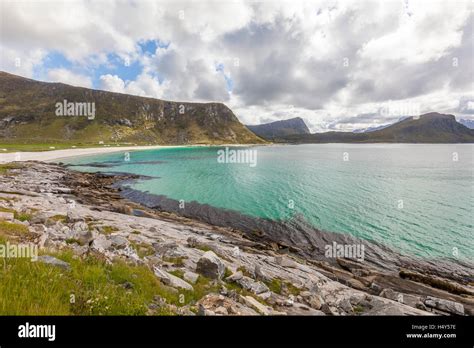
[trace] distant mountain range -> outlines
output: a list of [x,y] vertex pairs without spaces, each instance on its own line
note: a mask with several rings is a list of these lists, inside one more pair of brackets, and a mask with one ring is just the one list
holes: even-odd
[[[352,131],[354,133],[362,133],[371,132],[389,127],[390,126],[395,123],[399,122],[409,117],[410,116],[405,116],[403,117],[402,117],[396,122],[390,124],[386,124],[382,125],[369,127],[361,129],[357,129]],[[471,129],[474,129],[474,120],[468,119],[458,119],[457,122],[462,124],[467,127]]]
[[[32,80],[0,71],[0,142],[31,143],[65,142],[96,143],[100,141],[145,144],[212,144],[265,143],[242,124],[228,107],[221,103],[195,103],[175,102],[76,87],[60,83],[49,83]],[[93,110],[95,115],[91,117],[77,116],[83,109],[73,107],[85,102]],[[76,117],[68,115],[68,111],[75,112]]]
[[268,140],[272,140],[292,135],[301,135],[310,134],[310,131],[303,120],[299,117],[290,119],[284,120],[258,125],[247,125],[247,128],[254,132],[258,136],[264,139]]
[[354,133],[362,133],[371,132],[389,127],[395,123],[402,121],[405,119],[409,118],[411,116],[402,116],[404,117],[400,117],[396,122],[394,122],[387,124],[369,127],[361,129],[357,129],[352,131]]
[[385,125],[375,126],[359,129],[354,130],[351,132],[356,133],[363,133],[372,132],[378,130],[383,129],[391,125],[392,124],[387,124]]
[[[66,143],[70,142],[87,144],[105,142],[148,144],[256,144],[268,141],[290,143],[326,143],[337,142],[360,143],[380,142],[433,143],[474,143],[474,121],[462,119],[458,123],[453,115],[430,113],[422,115],[417,118],[409,117],[390,125],[386,125],[358,132],[339,132],[311,133],[303,120],[299,117],[260,125],[244,126],[227,106],[221,103],[198,103],[176,102],[89,89],[58,83],[49,83],[32,80],[0,71],[0,143]],[[93,111],[93,115],[83,115],[82,105],[88,111]]]
[[333,143],[337,142],[346,143],[369,143],[376,142],[399,143],[474,143],[474,130],[467,127],[456,121],[455,115],[443,114],[433,112],[421,115],[418,117],[409,117],[393,124],[374,131],[358,133],[350,132],[334,132],[316,133],[301,135],[291,135],[275,139],[280,142],[299,143]]
[[472,119],[459,119],[459,121],[458,122],[471,129],[474,129],[474,119],[470,120]]

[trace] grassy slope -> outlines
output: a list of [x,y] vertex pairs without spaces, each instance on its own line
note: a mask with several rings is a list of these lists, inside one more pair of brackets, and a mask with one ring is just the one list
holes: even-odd
[[[221,103],[180,103],[76,87],[58,83],[47,83],[36,81],[5,73],[0,71],[0,144],[47,144],[51,143],[72,144],[89,144],[101,141],[109,143],[166,144],[210,144],[233,143],[260,143],[265,142],[256,136],[240,123],[231,110]],[[72,102],[94,102],[96,106],[96,116],[94,120],[89,120],[85,117],[59,117],[55,115],[55,103],[65,100]],[[184,108],[184,113],[180,113],[181,104]]]
[[[154,302],[156,296],[166,300],[166,303],[180,307],[197,301],[207,293],[216,289],[211,286],[209,279],[201,276],[194,286],[194,291],[175,292],[160,282],[147,266],[138,266],[118,260],[110,264],[98,256],[90,255],[84,258],[77,258],[69,249],[47,253],[70,264],[70,270],[64,269],[38,262],[34,262],[26,258],[2,258],[3,263],[0,267],[0,313],[5,315],[148,315],[148,305]],[[0,220],[0,245],[23,243],[28,242],[28,229],[23,225]],[[174,314],[164,307],[152,314],[165,315]]]

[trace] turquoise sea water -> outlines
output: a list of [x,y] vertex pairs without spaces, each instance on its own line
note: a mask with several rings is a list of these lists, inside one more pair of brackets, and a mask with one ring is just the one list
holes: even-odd
[[402,253],[426,257],[457,257],[469,260],[474,259],[474,145],[379,144],[313,144],[301,145],[264,146],[248,148],[229,148],[256,150],[257,166],[240,163],[218,163],[218,151],[223,147],[188,147],[130,152],[129,162],[124,153],[118,153],[68,159],[66,163],[74,164],[105,163],[108,167],[78,166],[72,169],[87,171],[124,172],[152,176],[156,178],[136,182],[132,187],[138,190],[163,195],[176,200],[195,201],[216,207],[235,210],[248,215],[278,220],[290,219],[296,214],[302,214],[306,220],[317,228],[329,231],[348,233],[358,237],[383,243]]

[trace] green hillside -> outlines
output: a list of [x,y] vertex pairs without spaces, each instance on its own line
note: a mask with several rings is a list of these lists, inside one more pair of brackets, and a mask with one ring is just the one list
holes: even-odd
[[[189,144],[260,143],[264,142],[242,125],[230,109],[222,103],[184,103],[168,101],[70,86],[65,84],[40,82],[0,71],[0,143],[80,143],[84,144],[101,142],[108,143],[164,144]],[[95,119],[89,119],[83,116],[56,116],[56,104],[65,101],[73,103],[95,103]]]

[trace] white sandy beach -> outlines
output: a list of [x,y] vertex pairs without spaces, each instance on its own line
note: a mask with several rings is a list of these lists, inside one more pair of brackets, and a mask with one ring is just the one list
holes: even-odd
[[267,144],[223,144],[219,145],[163,145],[141,146],[123,146],[87,148],[76,148],[56,150],[31,152],[22,152],[0,153],[0,163],[5,163],[19,161],[34,161],[53,162],[64,158],[82,156],[118,152],[129,151],[148,150],[164,148],[196,147],[211,146],[219,146],[224,147],[226,146],[233,147],[258,146],[269,145]]
[[132,146],[110,147],[84,148],[76,148],[57,150],[34,152],[22,152],[0,153],[0,163],[5,163],[17,161],[31,161],[29,160],[48,162],[54,161],[65,158],[80,156],[127,151],[148,150],[162,148],[170,148],[183,147],[181,146],[165,146],[157,145],[155,146]]

